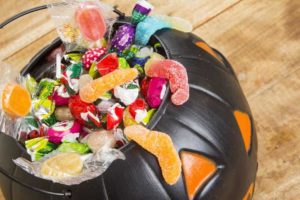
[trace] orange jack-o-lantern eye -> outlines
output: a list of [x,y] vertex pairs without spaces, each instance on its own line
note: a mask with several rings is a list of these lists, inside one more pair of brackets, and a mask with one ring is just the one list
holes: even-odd
[[220,60],[220,59],[217,55],[213,50],[212,48],[211,50],[211,46],[210,48],[206,43],[201,41],[202,42],[196,42],[195,44],[202,49],[217,59]]
[[180,154],[182,162],[184,177],[186,187],[189,198],[191,200],[194,198],[197,192],[213,175],[216,172],[217,168],[215,163],[211,160],[199,154],[193,152],[183,151]]
[[243,198],[242,200],[251,200],[253,195],[254,189],[254,184],[252,183],[249,187],[249,188],[247,192]]
[[239,127],[240,131],[241,134],[243,139],[246,151],[249,152],[251,144],[251,131],[252,133],[251,126],[251,121],[248,114],[244,113],[240,111],[234,111],[234,115]]

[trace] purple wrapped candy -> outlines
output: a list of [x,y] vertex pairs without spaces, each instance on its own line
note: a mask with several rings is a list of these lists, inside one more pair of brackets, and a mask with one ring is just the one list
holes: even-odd
[[132,25],[126,24],[121,26],[120,26],[116,32],[113,38],[112,43],[112,47],[120,53],[121,52],[130,46],[133,42],[135,35],[135,29]]
[[48,135],[49,141],[56,144],[60,144],[62,141],[75,142],[77,137],[79,137],[81,129],[81,127],[79,123],[75,121],[65,121],[63,122],[59,122],[55,124],[50,128],[48,130]]
[[146,100],[151,108],[158,108],[160,105],[165,94],[166,90],[167,79],[155,77],[150,79],[148,88],[146,98]]
[[63,85],[60,86],[55,88],[55,90],[53,96],[53,101],[54,101],[56,106],[63,106],[68,105],[69,100],[70,96],[65,86]]
[[148,1],[144,0],[138,0],[132,12],[132,23],[136,25],[137,24],[140,22],[142,22],[149,14],[154,7]]

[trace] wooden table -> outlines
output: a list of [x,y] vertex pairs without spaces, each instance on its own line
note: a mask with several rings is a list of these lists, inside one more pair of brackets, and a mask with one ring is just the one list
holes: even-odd
[[[300,195],[300,87],[300,0],[163,0],[151,0],[156,7],[155,12],[184,17],[193,23],[194,31],[211,45],[218,48],[227,57],[234,67],[243,88],[245,92],[253,112],[258,133],[259,145],[259,168],[255,196],[255,200],[298,200]],[[17,70],[21,69],[35,53],[57,36],[47,11],[41,11],[16,21],[0,31],[0,59],[8,63]],[[22,0],[0,0],[0,22],[8,17],[21,11],[42,4],[41,0],[32,0],[28,1]],[[120,9],[129,14],[135,0],[104,0],[114,5],[119,5]]]

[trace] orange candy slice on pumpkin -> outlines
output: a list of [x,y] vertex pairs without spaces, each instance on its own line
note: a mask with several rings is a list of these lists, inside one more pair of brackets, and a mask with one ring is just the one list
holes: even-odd
[[181,162],[178,154],[169,135],[161,132],[153,131],[149,130],[141,125],[132,125],[134,126],[129,126],[125,128],[124,132],[127,137],[137,143],[145,149],[157,157],[162,171],[163,176],[166,182],[171,185],[175,184],[178,180],[181,174]]
[[135,79],[138,75],[138,70],[134,68],[131,68],[127,69],[118,69],[104,76],[94,80],[86,85],[80,89],[80,97],[82,101],[89,103],[91,103],[95,101],[105,93],[110,90],[117,86],[122,85],[126,83]]
[[3,111],[12,117],[21,117],[25,116],[30,112],[31,104],[31,98],[29,92],[25,89],[19,85],[15,84],[6,84],[2,94],[2,107]]

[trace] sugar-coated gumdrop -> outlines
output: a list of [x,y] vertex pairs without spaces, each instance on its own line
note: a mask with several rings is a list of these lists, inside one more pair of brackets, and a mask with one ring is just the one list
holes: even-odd
[[145,149],[157,157],[160,166],[162,171],[163,176],[165,180],[168,184],[172,185],[176,183],[180,177],[181,173],[181,162],[179,156],[169,135],[165,133],[154,131],[149,130],[141,125],[132,125],[134,126],[129,126],[125,128],[124,132],[127,137],[131,140],[135,141],[137,143]]
[[105,56],[105,57],[98,62],[97,67],[98,71],[101,76],[103,76],[113,71],[118,68],[119,64],[118,57],[116,53],[112,53]]
[[6,84],[2,94],[2,107],[3,111],[12,117],[21,117],[25,116],[29,113],[31,106],[31,97],[28,91],[24,88],[19,85],[15,84]]
[[74,153],[60,153],[50,158],[43,162],[40,171],[41,175],[47,178],[49,178],[53,180],[57,179],[58,180],[64,178],[72,177],[77,176],[82,172],[83,168],[83,162],[80,157],[80,154]]
[[101,126],[101,123],[99,117],[99,113],[95,105],[94,104],[90,104],[82,101],[81,100],[79,96],[74,96],[70,98],[69,103],[69,108],[72,114],[77,121],[82,125],[86,127],[92,128]]
[[166,79],[157,77],[154,77],[150,79],[148,83],[148,87],[146,93],[146,100],[150,107],[153,108],[158,108],[162,102],[162,100],[164,96],[166,91],[166,87],[167,81]]
[[134,79],[138,76],[138,70],[134,68],[129,68],[131,69],[118,69],[100,78],[94,80],[90,83],[88,84],[80,90],[80,97],[82,101],[90,103],[94,102],[106,92],[112,89],[117,86],[124,84]]
[[58,122],[48,129],[48,135],[49,141],[54,143],[56,144],[60,144],[64,139],[67,135],[76,134],[77,134],[77,138],[78,137],[81,130],[81,127],[79,123],[75,121],[66,121],[62,122]]
[[103,15],[102,11],[98,5],[92,2],[85,2],[87,3],[82,3],[75,13],[76,21],[79,26],[79,28],[81,32],[85,38],[92,41],[96,41],[99,40],[103,38],[107,30],[105,19]]
[[104,48],[93,48],[95,49],[90,49],[83,55],[81,60],[82,60],[83,65],[87,70],[90,69],[91,66],[93,62],[96,62],[100,60],[102,56],[106,53],[106,49]]
[[171,97],[172,103],[176,105],[181,105],[185,103],[189,98],[189,88],[187,72],[184,66],[180,63],[176,61],[167,59],[165,60],[159,60],[153,61],[147,65],[146,74],[147,76],[152,77],[158,77],[168,79],[170,83],[170,88],[172,93],[173,93]]

